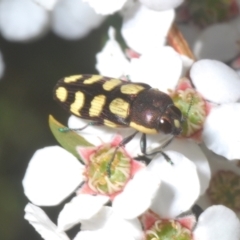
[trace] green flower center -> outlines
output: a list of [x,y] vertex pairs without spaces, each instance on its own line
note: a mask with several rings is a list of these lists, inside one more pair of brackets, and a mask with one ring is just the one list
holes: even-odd
[[[122,190],[125,185],[130,177],[131,173],[131,159],[121,147],[116,151],[115,155],[114,154],[116,147],[109,145],[111,144],[106,144],[97,149],[97,151],[93,153],[90,157],[90,161],[87,170],[88,182],[88,186],[94,191],[101,194],[110,195],[114,194]],[[109,177],[108,174],[109,163],[114,156],[114,158],[111,164],[111,174]]]
[[193,135],[195,133],[202,129],[203,124],[207,114],[206,109],[205,101],[203,99],[194,89],[188,88],[184,90],[177,90],[172,97],[174,103],[181,111],[185,119],[185,120],[182,125],[183,130],[181,134],[181,136],[185,137],[189,137]]
[[182,226],[179,222],[172,220],[157,220],[154,225],[151,229],[146,231],[146,240],[192,240],[192,234],[190,230]]
[[208,195],[211,201],[215,204],[221,204],[226,206],[232,209],[232,210],[239,211],[240,209],[240,176],[231,171],[219,171],[212,177],[209,188],[207,192]]

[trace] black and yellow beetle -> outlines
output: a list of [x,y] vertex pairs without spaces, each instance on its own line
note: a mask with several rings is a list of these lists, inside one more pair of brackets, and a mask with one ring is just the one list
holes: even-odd
[[156,134],[162,132],[166,134],[179,135],[182,130],[181,126],[183,119],[181,111],[174,105],[172,100],[167,94],[162,92],[143,83],[134,83],[125,81],[118,79],[105,77],[98,75],[73,75],[75,76],[66,77],[58,81],[58,82],[54,89],[54,99],[66,110],[78,117],[96,122],[100,125],[104,125],[115,128],[120,127],[131,127],[142,133],[149,134]]
[[[182,130],[183,117],[181,112],[174,104],[172,100],[167,94],[160,91],[158,89],[152,88],[147,84],[143,83],[135,83],[113,78],[105,77],[98,75],[75,75],[60,79],[54,89],[54,99],[66,110],[78,117],[90,120],[93,125],[103,125],[114,128],[129,127],[134,128],[137,132],[122,141],[122,146],[128,142],[139,132],[143,133],[142,141],[146,141],[146,134],[155,134],[159,133],[170,134],[173,136],[179,135]],[[146,142],[141,148],[143,153],[146,154]]]

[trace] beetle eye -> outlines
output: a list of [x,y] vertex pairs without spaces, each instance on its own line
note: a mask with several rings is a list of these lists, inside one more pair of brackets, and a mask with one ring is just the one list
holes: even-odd
[[161,118],[160,121],[159,125],[159,129],[165,133],[166,134],[171,133],[172,131],[172,125],[167,119],[163,118]]

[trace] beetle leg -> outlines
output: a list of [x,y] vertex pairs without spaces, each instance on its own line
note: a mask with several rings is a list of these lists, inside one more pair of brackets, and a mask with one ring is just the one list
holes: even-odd
[[[151,162],[152,159],[152,156],[158,154],[158,153],[162,154],[166,161],[170,163],[172,165],[173,163],[168,155],[161,150],[163,149],[169,145],[172,141],[174,137],[172,137],[162,145],[160,149],[156,151],[147,153],[146,151],[147,147],[146,134],[142,134],[141,140],[140,141],[140,145],[141,151],[143,155],[140,155],[134,158],[134,159],[139,160],[145,162],[146,166],[147,165]],[[150,156],[151,158],[149,158]]]
[[162,149],[163,149],[169,145],[172,141],[174,138],[174,136],[172,137],[161,146],[160,150],[153,152],[149,153],[145,153],[146,156],[150,156],[155,155],[159,153],[162,154],[162,155],[166,161],[170,163],[172,166],[173,164],[173,163],[168,155],[161,150]]
[[123,139],[118,145],[115,149],[113,154],[110,160],[107,165],[107,171],[108,177],[111,177],[111,168],[112,162],[113,162],[116,155],[117,151],[119,148],[124,146],[132,140],[138,132],[137,130],[136,132],[135,132],[129,136]]
[[147,144],[146,139],[146,135],[147,134],[143,133],[140,140],[140,146],[141,152],[145,155],[146,154],[146,150],[147,146],[146,147]]
[[146,135],[147,134],[143,133],[140,140],[140,149],[142,153],[142,155],[139,155],[136,157],[133,158],[140,161],[143,161],[147,166],[150,163],[151,159],[146,156],[147,142]]

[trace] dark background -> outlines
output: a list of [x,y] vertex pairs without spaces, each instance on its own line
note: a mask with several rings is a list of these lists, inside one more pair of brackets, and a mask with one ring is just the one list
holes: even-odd
[[[66,41],[56,36],[51,32],[39,40],[27,43],[16,43],[7,41],[0,36],[0,50],[3,55],[6,67],[4,76],[0,81],[0,240],[29,240],[42,239],[40,236],[28,222],[23,219],[24,212],[24,208],[28,201],[24,195],[21,182],[30,159],[33,154],[36,150],[45,146],[53,145],[57,144],[48,127],[48,115],[51,114],[58,120],[66,125],[69,114],[59,107],[57,103],[53,101],[52,94],[52,90],[57,81],[61,78],[65,76],[81,73],[96,73],[95,66],[95,54],[100,51],[103,45],[103,40],[107,34],[108,24],[105,22],[100,28],[91,32],[86,38],[75,41]],[[52,219],[56,220],[58,210],[53,210],[43,209],[49,211]]]

